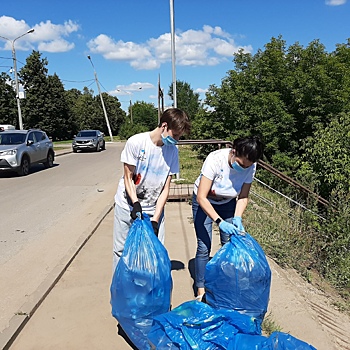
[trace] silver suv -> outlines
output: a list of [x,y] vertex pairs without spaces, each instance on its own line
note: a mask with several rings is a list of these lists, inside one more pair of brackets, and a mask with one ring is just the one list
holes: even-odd
[[29,174],[31,164],[43,163],[45,167],[53,167],[54,157],[53,143],[46,134],[46,133],[38,129],[31,129],[29,130],[8,130],[0,131],[0,171],[16,171],[19,175],[24,176]]
[[102,150],[105,150],[105,146],[104,135],[101,131],[97,130],[81,130],[74,138],[72,142],[72,148],[74,153],[75,153],[79,150],[83,151],[84,150],[92,150],[98,152]]

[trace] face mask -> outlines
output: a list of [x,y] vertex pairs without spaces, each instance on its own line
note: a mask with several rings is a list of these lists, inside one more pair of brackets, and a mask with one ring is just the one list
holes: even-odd
[[249,168],[244,168],[237,163],[237,161],[236,161],[232,163],[231,164],[232,168],[238,172],[243,172],[247,170]]
[[163,134],[160,136],[162,137],[162,141],[165,146],[170,146],[175,145],[179,142],[178,141],[169,135],[166,137],[163,136]]

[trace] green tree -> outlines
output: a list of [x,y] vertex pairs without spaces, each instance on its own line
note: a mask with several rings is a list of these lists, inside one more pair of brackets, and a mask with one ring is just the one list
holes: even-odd
[[[117,97],[112,96],[106,93],[102,93],[103,100],[105,105],[106,111],[111,129],[113,136],[118,134],[122,124],[125,123],[126,115],[125,111],[121,108],[121,104]],[[102,107],[100,97],[96,95],[95,99],[99,99],[98,100],[100,111],[102,110],[103,119],[102,126],[99,128],[107,135],[109,133]]]
[[130,122],[132,118],[132,124],[143,126],[148,130],[152,130],[157,127],[158,121],[158,111],[156,107],[151,103],[147,103],[143,101],[138,101],[129,107],[129,117]]
[[46,118],[39,123],[39,127],[43,129],[52,136],[54,140],[59,139],[68,139],[70,135],[73,126],[73,122],[69,112],[69,108],[65,97],[66,97],[65,91],[62,83],[56,74],[52,75],[54,76],[49,76],[47,81],[48,85],[48,93],[49,91],[48,102],[46,108],[47,111]]
[[24,123],[27,128],[33,127],[45,130],[54,140],[59,139],[65,139],[69,137],[72,124],[67,103],[65,99],[65,93],[63,85],[56,73],[49,77],[47,68],[48,62],[46,58],[41,58],[41,54],[37,51],[33,51],[31,55],[26,60],[26,65],[19,71],[20,78],[26,92],[26,98],[23,103],[24,119]]
[[82,94],[83,93],[79,90],[74,88],[73,89],[67,90],[65,92],[65,101],[67,102],[69,117],[68,117],[71,122],[71,127],[70,134],[67,138],[71,138],[78,133],[79,129],[79,125],[78,121],[79,111],[77,104],[77,102],[80,98]]
[[5,73],[1,73],[0,76],[0,124],[10,124],[16,126],[18,125],[18,117],[16,105],[16,94],[13,88],[9,83],[11,81],[9,76]]
[[343,113],[331,121],[329,125],[325,128],[319,124],[317,129],[313,137],[311,136],[304,140],[302,147],[304,154],[300,161],[300,168],[297,177],[306,179],[310,182],[314,183],[322,197],[329,198],[331,194],[335,189],[340,190],[346,193],[350,193],[350,114]]
[[[79,130],[87,129],[91,129],[94,124],[96,126],[97,123],[93,121],[100,112],[101,107],[98,105],[98,101],[94,99],[93,90],[89,90],[86,86],[85,88],[84,86],[82,94],[78,98],[75,105],[76,117],[76,124]],[[102,127],[102,121],[101,124]]]
[[[72,116],[72,122],[75,133],[80,130],[85,129],[98,129],[102,131],[107,135],[109,134],[105,116],[99,95],[95,96],[93,90],[90,90],[86,87],[84,87],[82,92],[75,89],[73,89],[66,93],[68,97],[70,113]],[[111,129],[113,135],[118,134],[119,130],[125,119],[125,112],[121,109],[121,105],[119,101],[116,97],[111,96],[106,93],[102,93],[102,97],[104,102],[108,119]]]
[[[192,121],[197,114],[200,108],[200,103],[199,94],[194,92],[189,83],[182,81],[176,80],[176,85],[177,107],[185,111],[189,116]],[[169,91],[168,94],[171,99],[174,100],[173,95],[173,87],[172,83],[169,87]]]
[[47,74],[48,71],[46,67],[48,64],[47,58],[41,58],[41,54],[37,51],[33,50],[32,54],[26,59],[26,63],[19,72],[19,77],[26,93],[26,97],[23,101],[22,106],[23,116],[23,123],[25,128],[41,127],[40,126],[43,120],[47,120],[47,110],[49,101],[48,97],[49,93]]

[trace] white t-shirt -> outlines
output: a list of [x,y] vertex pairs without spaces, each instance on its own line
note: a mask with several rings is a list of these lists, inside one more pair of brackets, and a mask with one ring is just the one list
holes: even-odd
[[199,184],[200,180],[203,175],[207,178],[213,181],[210,191],[207,197],[210,202],[214,204],[224,204],[237,197],[241,190],[244,183],[252,183],[256,170],[256,163],[255,163],[244,171],[238,172],[229,166],[228,158],[231,148],[226,148],[211,152],[207,157],[202,167],[201,173],[194,183],[194,193],[197,194]]
[[[156,146],[152,141],[150,137],[150,132],[145,132],[133,136],[129,138],[121,154],[121,162],[131,165],[136,166],[133,177],[136,188],[137,196],[144,212],[153,215],[159,195],[162,191],[168,177],[179,172],[179,167],[178,150],[176,146]],[[128,210],[133,210],[125,189],[124,178],[123,176],[119,182],[118,188],[115,197],[115,204]]]

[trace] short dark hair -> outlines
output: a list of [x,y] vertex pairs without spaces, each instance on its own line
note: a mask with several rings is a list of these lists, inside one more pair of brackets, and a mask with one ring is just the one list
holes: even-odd
[[235,139],[233,143],[233,149],[235,150],[235,154],[239,157],[244,157],[248,159],[250,161],[255,163],[256,162],[260,159],[262,159],[264,146],[262,142],[258,136],[252,136],[248,137],[244,137]]
[[166,122],[169,130],[175,130],[184,134],[189,134],[191,126],[190,123],[187,113],[180,109],[176,108],[169,108],[165,110],[161,116],[160,121],[158,127],[161,127],[164,122]]

